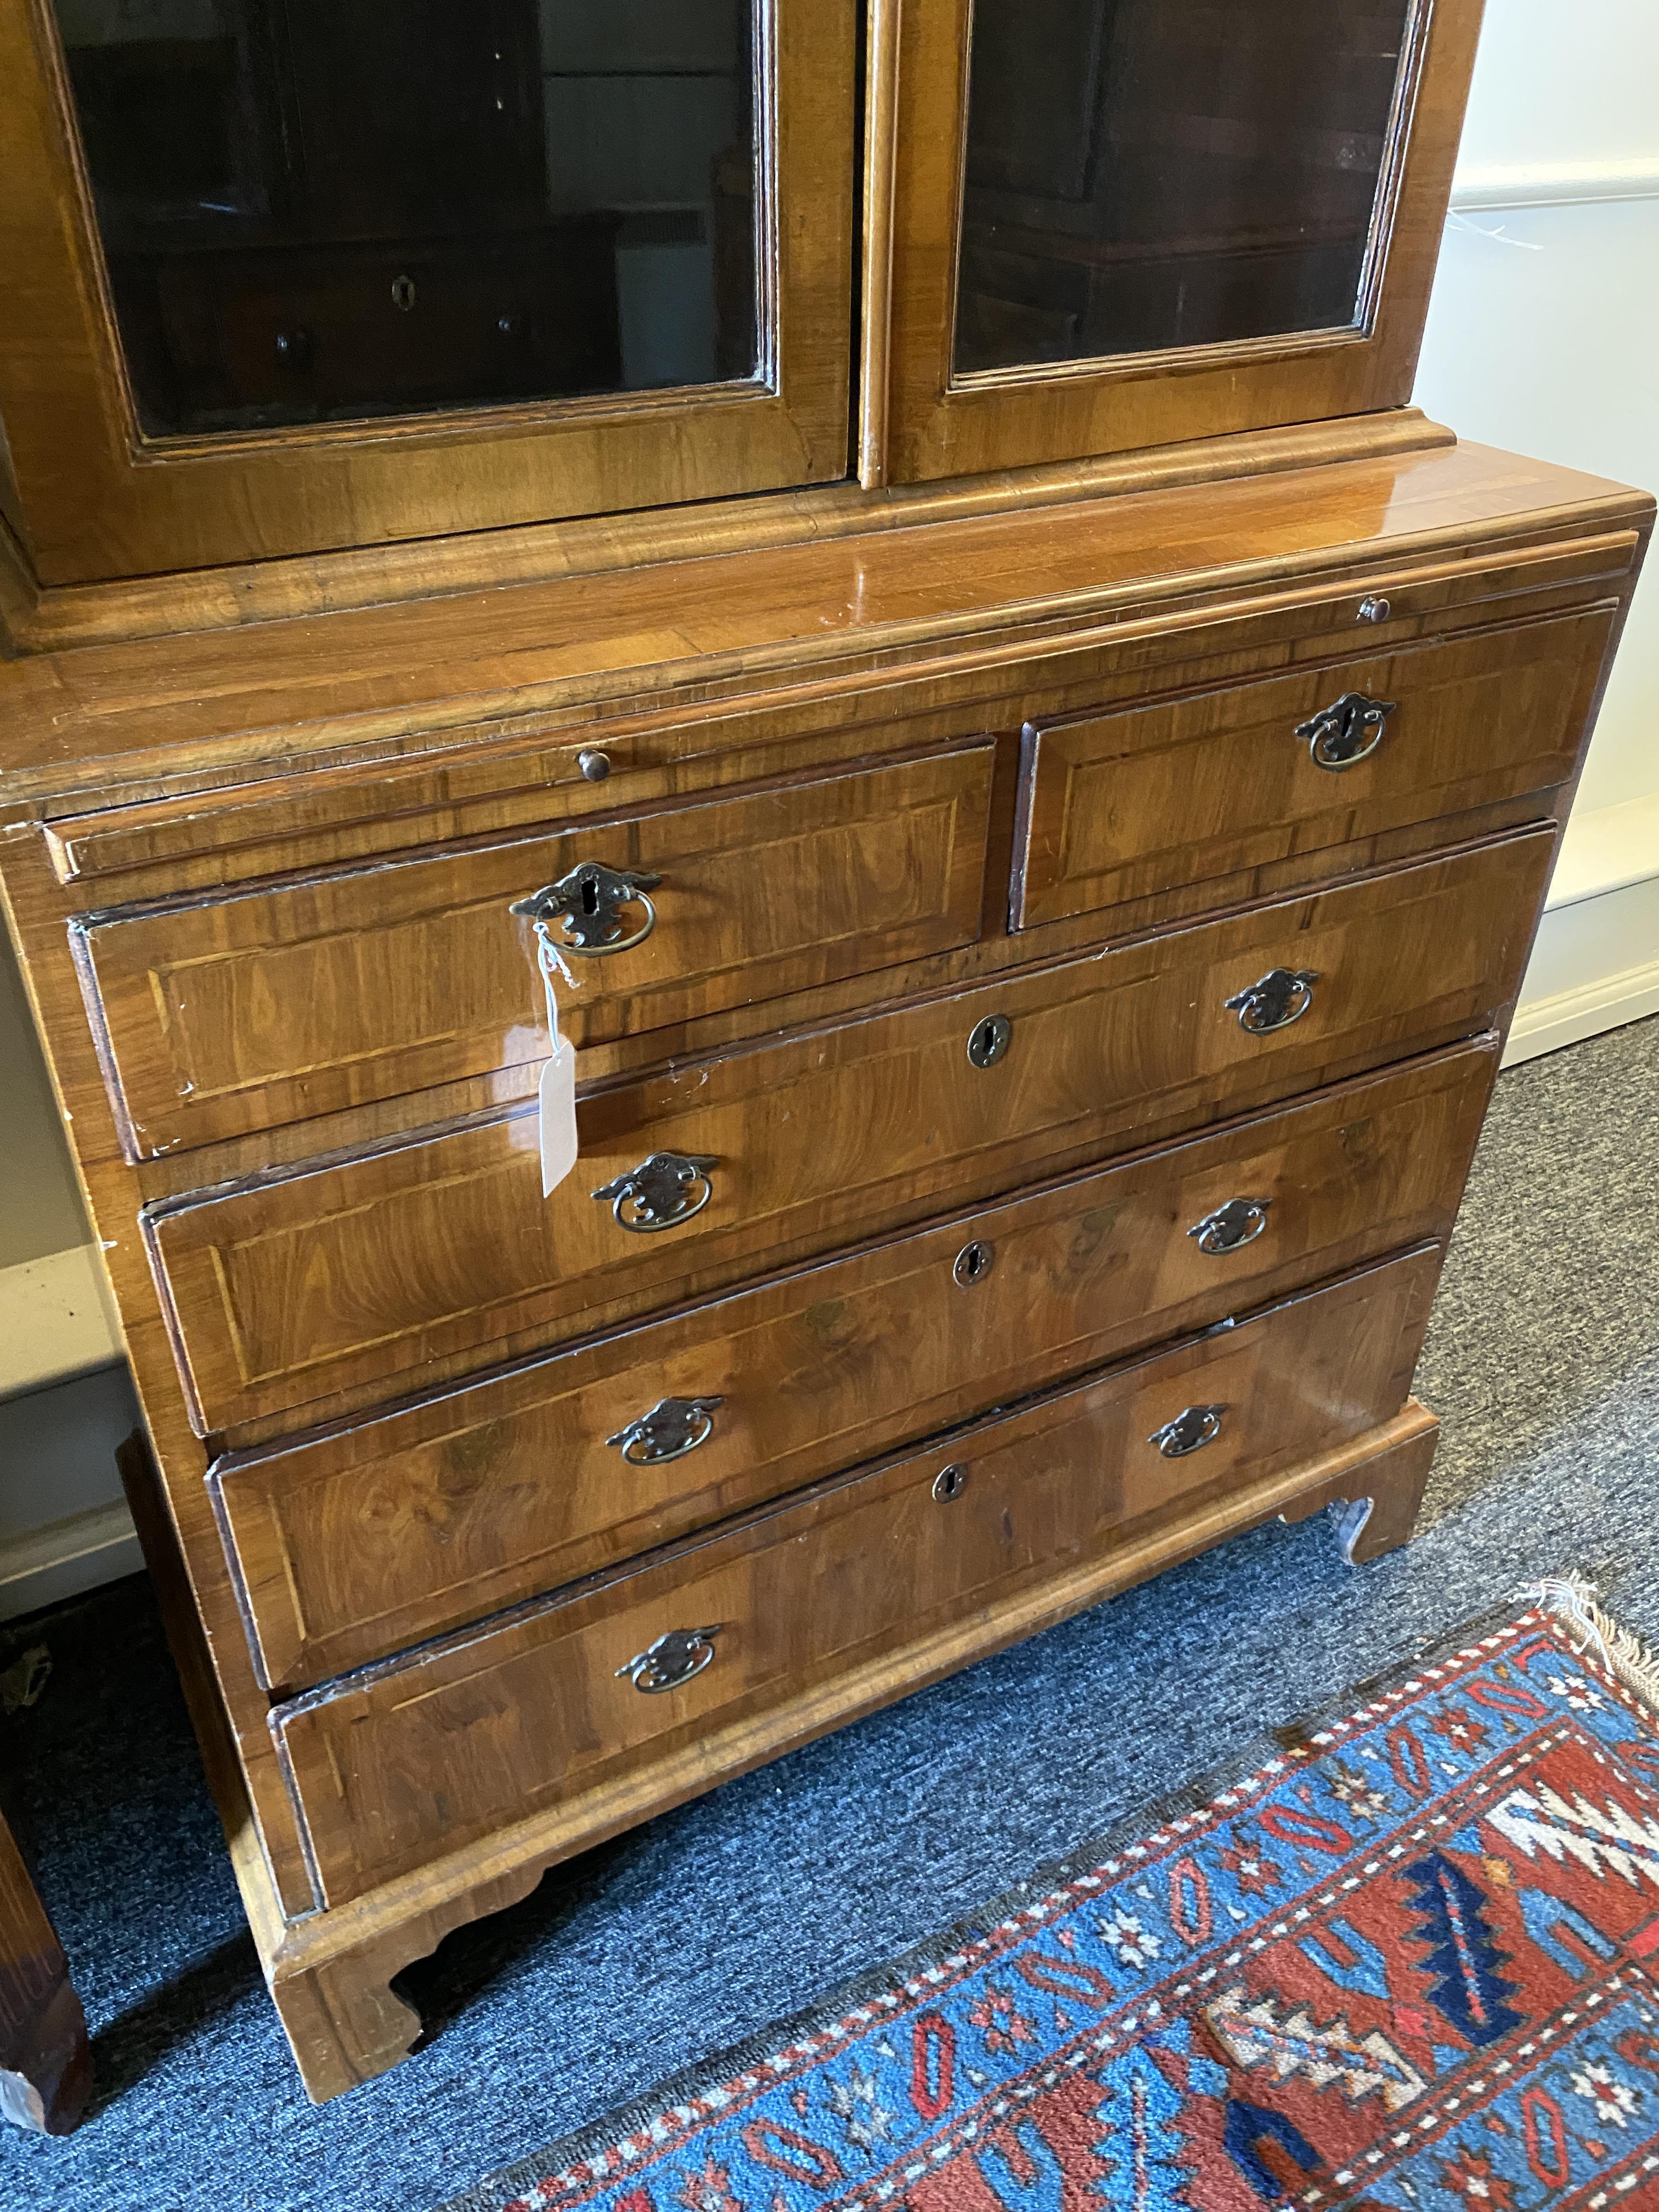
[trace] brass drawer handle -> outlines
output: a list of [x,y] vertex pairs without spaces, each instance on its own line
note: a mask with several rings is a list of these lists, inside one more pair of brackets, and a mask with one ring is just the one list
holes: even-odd
[[715,1656],[714,1639],[721,1632],[719,1626],[692,1629],[670,1630],[615,1671],[617,1679],[629,1679],[635,1689],[646,1693],[659,1693],[679,1686],[702,1671]]
[[[657,911],[647,893],[661,883],[661,876],[648,872],[612,869],[597,862],[583,861],[556,882],[514,902],[509,910],[516,916],[544,922],[558,920],[562,933],[556,940],[561,950],[584,957],[602,957],[627,951],[642,943],[656,927]],[[634,903],[644,910],[643,922],[629,934],[618,910]]]
[[1221,1431],[1223,1417],[1229,1408],[1224,1404],[1193,1405],[1155,1431],[1148,1439],[1165,1457],[1182,1457],[1212,1443]]
[[620,1449],[624,1461],[632,1467],[662,1466],[686,1456],[707,1441],[714,1431],[713,1412],[725,1402],[721,1395],[689,1399],[667,1397],[606,1439],[607,1446]]
[[1318,979],[1318,972],[1274,968],[1252,985],[1225,1000],[1225,1008],[1237,1012],[1240,1027],[1251,1035],[1262,1035],[1287,1027],[1305,1013],[1312,1001],[1312,987]]
[[1352,767],[1370,757],[1381,742],[1387,717],[1395,710],[1396,702],[1380,701],[1357,692],[1348,692],[1296,727],[1295,735],[1309,741],[1310,757],[1316,766],[1336,773]]
[[1265,1231],[1271,1200],[1234,1198],[1207,1214],[1187,1231],[1188,1237],[1196,1238],[1200,1250],[1210,1255],[1229,1254],[1250,1243]]
[[653,1153],[638,1165],[590,1194],[595,1200],[611,1203],[613,1216],[621,1227],[634,1233],[655,1233],[688,1221],[704,1208],[712,1196],[711,1170],[719,1162],[713,1157],[680,1155],[667,1152]]

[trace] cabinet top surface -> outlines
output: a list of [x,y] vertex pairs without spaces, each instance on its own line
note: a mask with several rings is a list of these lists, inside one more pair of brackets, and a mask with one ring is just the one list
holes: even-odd
[[1653,500],[1606,480],[1474,445],[1457,445],[1170,489],[1043,503],[828,538],[212,630],[101,644],[0,661],[0,825],[37,814],[70,794],[102,803],[378,758],[475,744],[605,701],[655,709],[881,666],[890,674],[940,650],[1052,635],[1056,623],[1141,622],[1178,603],[1263,594],[1297,578],[1469,553],[1474,548],[1645,526]]

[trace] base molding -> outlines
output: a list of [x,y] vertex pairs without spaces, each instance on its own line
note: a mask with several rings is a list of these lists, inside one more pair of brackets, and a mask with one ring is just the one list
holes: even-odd
[[1659,1012],[1659,793],[1650,797],[1574,814],[1570,822],[1504,1054],[1506,1066],[1554,1050]]
[[261,1854],[248,1848],[251,1820],[222,1795],[227,1762],[210,1761],[263,1969],[309,2096],[319,2104],[390,2069],[410,2051],[422,2028],[416,2012],[392,1988],[392,1979],[459,1927],[523,1899],[550,1867],[992,1653],[1023,1640],[1228,1539],[1274,1519],[1296,1522],[1333,1504],[1346,1506],[1336,1532],[1351,1562],[1365,1563],[1408,1541],[1415,1525],[1440,1424],[1413,1399],[1394,1419],[1346,1446],[1145,1533],[1104,1559],[1088,1561],[916,1642],[896,1668],[891,1653],[767,1712],[730,1725],[649,1770],[590,1790],[571,1804],[525,1820],[344,1905],[283,1923]]
[[0,1545],[0,1620],[15,1619],[142,1571],[144,1563],[128,1508],[116,1500],[36,1528]]
[[1507,1041],[1503,1065],[1509,1066],[1659,1012],[1659,959],[1609,975],[1601,976],[1547,998],[1523,1003],[1518,1009]]

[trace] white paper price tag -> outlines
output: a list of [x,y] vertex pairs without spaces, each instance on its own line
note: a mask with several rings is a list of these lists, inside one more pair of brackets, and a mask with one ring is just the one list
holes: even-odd
[[549,1195],[576,1164],[578,1148],[575,1109],[575,1049],[568,1038],[560,1038],[554,1054],[543,1068],[538,1088],[539,1141],[544,1196]]
[[575,1103],[576,1054],[573,1042],[560,1033],[553,980],[555,967],[571,984],[574,981],[543,925],[537,925],[538,964],[544,980],[552,1052],[541,1073],[538,1087],[539,1146],[544,1197],[549,1195],[575,1166],[578,1152]]

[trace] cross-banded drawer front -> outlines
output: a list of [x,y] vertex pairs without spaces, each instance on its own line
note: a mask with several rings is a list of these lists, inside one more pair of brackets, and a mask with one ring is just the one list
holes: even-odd
[[1553,830],[1526,834],[1176,933],[601,1091],[580,1103],[577,1170],[543,1199],[533,1115],[520,1111],[312,1171],[155,1208],[143,1222],[204,1431],[313,1402],[335,1391],[418,1388],[432,1358],[497,1345],[521,1329],[553,1342],[926,1217],[1484,1030],[1516,991],[1554,841]]
[[1212,1499],[1266,1480],[1390,1419],[1404,1402],[1441,1257],[1437,1246],[1334,1282],[1223,1331],[1094,1376],[1017,1413],[949,1433],[927,1449],[845,1478],[586,1589],[274,1710],[271,1719],[308,1832],[325,1902],[332,1905],[511,1820],[579,1802],[585,1792],[697,1744],[704,1762],[697,1787],[753,1760],[720,1735],[890,1656],[895,1662],[870,1705],[909,1688],[902,1654],[930,1631],[1127,1541],[1149,1525],[1175,1528]]
[[1031,926],[1126,903],[1385,832],[1553,787],[1570,779],[1616,610],[1606,603],[1565,617],[1517,623],[1179,699],[1027,727],[1013,907],[1016,926]]
[[291,1448],[222,1461],[210,1474],[267,1683],[292,1687],[338,1674],[589,1573],[1108,1358],[1187,1332],[1361,1261],[1449,1231],[1497,1060],[1492,1038],[997,1205]]
[[591,826],[444,851],[154,910],[89,918],[78,930],[81,959],[134,1157],[220,1139],[543,1058],[548,1040],[534,931],[540,917],[580,982],[562,994],[562,1024],[578,1045],[609,1041],[969,943],[980,928],[993,748],[981,744]]

